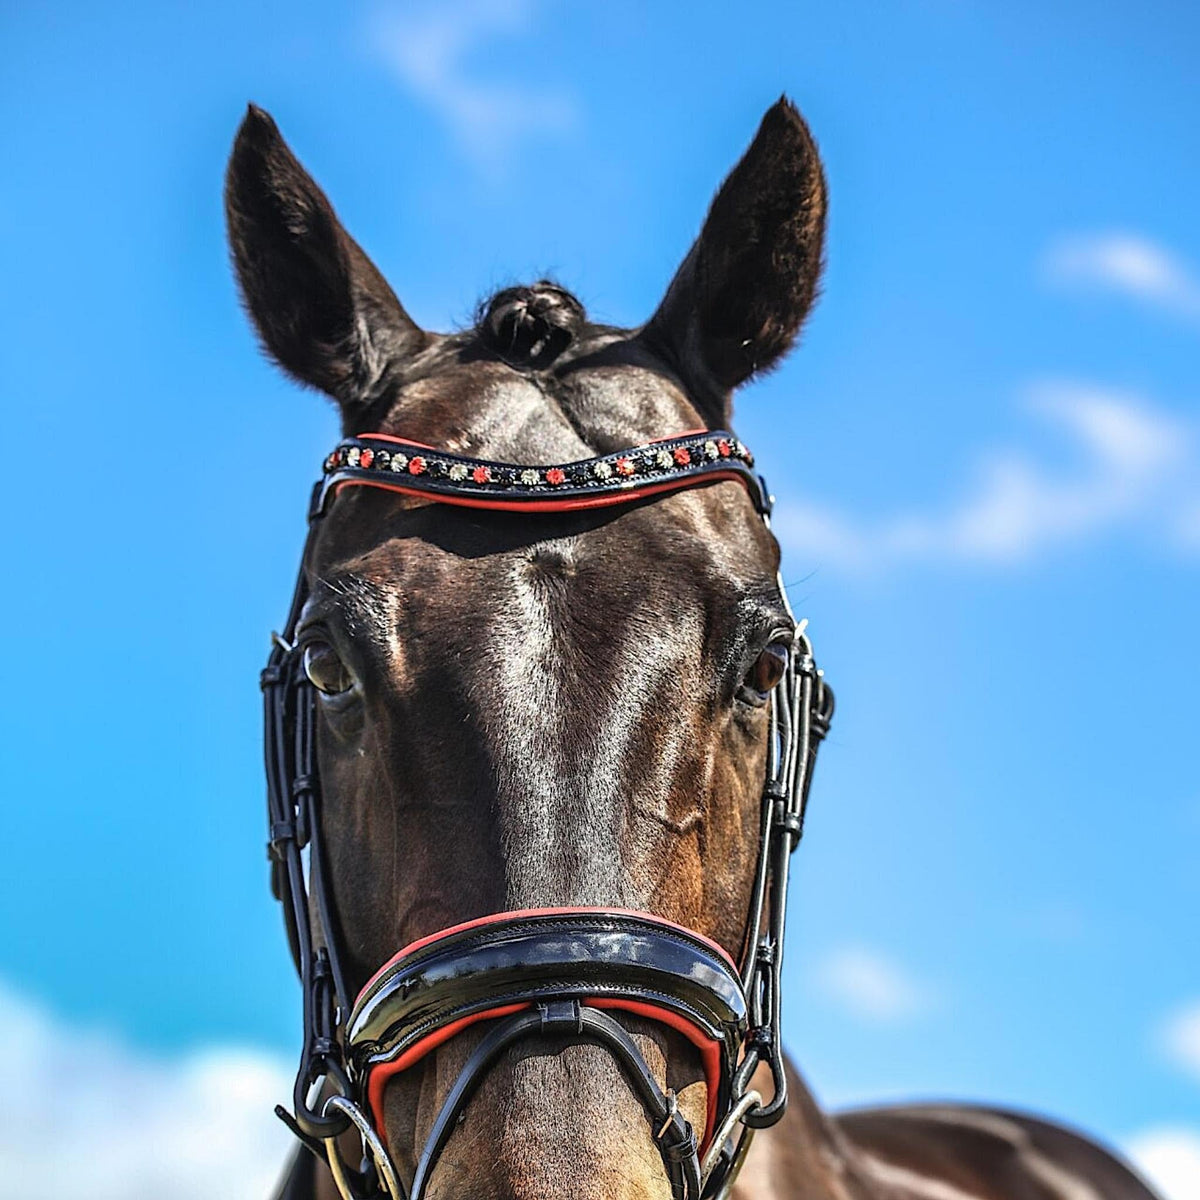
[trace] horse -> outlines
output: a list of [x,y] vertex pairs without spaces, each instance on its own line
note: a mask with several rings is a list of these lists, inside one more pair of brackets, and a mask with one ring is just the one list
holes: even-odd
[[700,233],[648,322],[632,330],[594,323],[573,293],[549,280],[501,290],[481,306],[473,326],[441,335],[418,326],[263,111],[250,106],[228,161],[225,201],[233,265],[245,308],[267,354],[292,377],[336,402],[345,437],[324,463],[292,611],[264,672],[273,877],[304,987],[304,1052],[291,1108],[278,1110],[303,1143],[283,1174],[279,1200],[391,1196],[393,1200],[667,1200],[1155,1200],[1127,1165],[1082,1134],[1023,1113],[963,1105],[911,1105],[827,1114],[777,1045],[783,896],[830,695],[780,585],[778,549],[750,452],[729,430],[734,391],[778,364],[794,343],[817,294],[825,240],[826,184],[815,141],[796,107],[781,97],[714,198]]

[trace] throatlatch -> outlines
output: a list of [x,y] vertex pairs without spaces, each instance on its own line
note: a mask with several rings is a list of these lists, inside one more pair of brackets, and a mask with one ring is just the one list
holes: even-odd
[[[783,679],[771,694],[768,760],[761,810],[758,857],[740,969],[723,949],[702,935],[647,913],[587,908],[541,909],[487,916],[434,934],[408,946],[380,968],[351,1006],[334,932],[321,827],[321,792],[316,750],[316,699],[293,638],[307,593],[303,568],[307,545],[284,633],[276,636],[262,677],[273,893],[281,904],[303,991],[303,1048],[293,1093],[293,1111],[275,1110],[310,1150],[327,1162],[344,1200],[421,1200],[434,1167],[477,1086],[502,1052],[523,1037],[550,1033],[603,1046],[613,1055],[643,1105],[676,1200],[718,1200],[728,1195],[756,1130],[778,1122],[788,1102],[780,1035],[781,974],[790,855],[800,840],[817,749],[833,714],[833,697],[813,659],[811,643],[800,625]],[[379,433],[345,439],[329,456],[312,496],[309,540],[342,487],[369,486],[455,505],[535,513],[618,505],[725,479],[743,484],[764,521],[769,520],[770,498],[745,445],[726,431],[699,431],[575,463],[533,467],[468,458]],[[383,1133],[383,1097],[388,1081],[465,1028],[485,1021],[489,1027],[442,1104],[407,1191],[399,1179]],[[674,1094],[661,1088],[614,1011],[656,1020],[683,1034],[698,1049],[707,1080],[708,1110],[700,1138],[679,1111]],[[336,1139],[353,1126],[363,1141],[360,1167],[343,1162]],[[773,1095],[766,1101],[749,1084],[762,1063],[772,1072]]]

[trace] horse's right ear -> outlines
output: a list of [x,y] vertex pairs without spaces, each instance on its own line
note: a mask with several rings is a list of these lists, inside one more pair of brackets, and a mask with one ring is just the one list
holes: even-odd
[[236,138],[226,173],[225,204],[231,253],[244,302],[267,352],[297,380],[325,391],[337,400],[347,421],[353,423],[356,413],[384,395],[399,366],[427,343],[427,335],[411,320],[382,276],[339,222],[329,201],[291,152],[268,113],[251,105]]

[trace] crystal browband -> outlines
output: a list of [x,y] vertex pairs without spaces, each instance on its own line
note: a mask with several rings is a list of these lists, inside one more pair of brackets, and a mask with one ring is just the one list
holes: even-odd
[[314,491],[311,517],[322,515],[334,494],[344,486],[366,485],[464,506],[519,511],[562,511],[627,503],[643,495],[655,495],[708,480],[735,479],[746,487],[759,513],[769,513],[770,501],[762,481],[753,470],[754,456],[732,433],[717,430],[691,433],[580,461],[550,465],[510,464],[452,454],[390,435],[371,433],[344,439],[325,460],[323,476]]

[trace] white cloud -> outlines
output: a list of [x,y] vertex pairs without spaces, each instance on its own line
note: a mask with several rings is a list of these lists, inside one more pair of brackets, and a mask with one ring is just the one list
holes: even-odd
[[1160,1030],[1159,1040],[1162,1050],[1173,1064],[1200,1080],[1200,1000],[1170,1016]]
[[1065,237],[1048,249],[1042,263],[1044,276],[1053,284],[1114,291],[1190,320],[1200,320],[1200,279],[1177,257],[1164,247],[1138,234],[1124,231]]
[[1125,1148],[1128,1157],[1149,1183],[1156,1188],[1164,1200],[1200,1200],[1200,1132],[1186,1127],[1179,1126],[1150,1129],[1130,1139]]
[[1027,452],[1004,448],[983,459],[967,492],[940,512],[901,512],[873,521],[859,519],[803,500],[782,503],[773,524],[787,548],[817,565],[863,571],[883,569],[905,561],[967,561],[1009,565],[1057,547],[1093,538],[1122,525],[1147,524],[1179,548],[1200,547],[1200,477],[1194,455],[1195,432],[1187,424],[1157,409],[1141,396],[1077,383],[1043,382],[1030,390],[1028,401],[1032,415],[1065,437],[1076,461],[1072,468],[1055,468],[1041,463]]
[[0,1200],[47,1200],[72,1194],[100,1200],[262,1200],[271,1195],[293,1139],[273,1114],[273,1105],[291,1094],[288,1072],[274,1057],[250,1049],[213,1048],[174,1057],[152,1056],[103,1033],[68,1025],[0,984]]
[[570,97],[558,90],[478,77],[473,60],[474,52],[498,36],[517,36],[529,29],[535,9],[532,0],[449,0],[401,12],[379,12],[368,30],[373,52],[384,59],[403,87],[443,116],[475,163],[492,172],[500,170],[518,142],[534,135],[565,133],[575,124],[575,107]]
[[913,1018],[928,1010],[934,1000],[931,990],[914,978],[903,968],[877,952],[861,947],[850,946],[836,950],[817,965],[816,980],[821,990],[827,997],[854,1016],[875,1023],[893,1023]]

